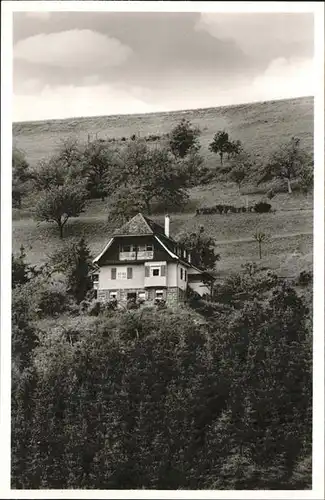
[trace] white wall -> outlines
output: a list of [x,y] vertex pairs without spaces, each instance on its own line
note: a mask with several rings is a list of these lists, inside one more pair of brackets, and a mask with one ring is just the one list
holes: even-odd
[[132,267],[133,271],[132,279],[128,279],[118,280],[119,279],[111,280],[111,269],[115,267],[118,271],[118,265],[107,265],[100,268],[99,275],[99,290],[104,289],[111,289],[109,290],[119,289],[144,288],[144,276],[145,278],[144,264],[137,265],[130,265],[120,266],[121,267]]
[[177,287],[178,285],[177,273],[178,269],[178,264],[173,262],[168,262],[167,277],[167,286],[170,287]]
[[[119,279],[111,280],[111,269],[115,267],[118,272],[118,265],[106,265],[101,267],[99,271],[99,283],[98,290],[107,289],[113,290],[120,289],[143,288],[145,280],[145,272],[144,263],[138,265],[134,264],[129,264],[121,267],[132,267],[133,271],[133,275],[132,279],[117,280]],[[187,280],[180,280],[180,267],[183,267],[183,274],[186,269],[188,274],[188,268],[185,267],[176,262],[168,262],[166,272],[167,270],[167,287],[178,287],[183,290],[186,290],[187,286]],[[151,264],[155,264],[152,261]],[[147,282],[148,278],[146,278]]]
[[[185,269],[187,273],[188,272],[188,268],[180,264],[178,264],[177,277],[177,286],[181,289],[186,291],[188,279],[184,280],[184,277]],[[181,267],[183,270],[183,279],[181,279],[180,275],[180,271]]]

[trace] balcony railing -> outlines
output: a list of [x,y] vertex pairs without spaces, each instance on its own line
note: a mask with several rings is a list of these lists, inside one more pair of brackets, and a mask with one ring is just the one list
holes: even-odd
[[145,250],[147,251],[138,251],[137,255],[137,259],[140,260],[148,260],[153,259],[153,253],[152,249],[151,251]]
[[152,276],[148,277],[145,277],[144,280],[144,287],[166,287],[167,285],[167,277],[165,276]]
[[120,252],[119,255],[119,260],[123,261],[134,260],[152,260],[153,258],[153,251],[137,251],[139,252],[133,251],[129,251],[131,252]]
[[119,260],[123,261],[124,260],[136,260],[136,253],[135,251],[131,251],[129,252],[120,252],[119,255]]

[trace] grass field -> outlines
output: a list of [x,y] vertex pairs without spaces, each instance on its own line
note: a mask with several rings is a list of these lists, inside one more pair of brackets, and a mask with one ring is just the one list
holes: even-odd
[[[166,133],[184,116],[202,129],[202,152],[210,165],[219,161],[215,156],[208,152],[208,145],[216,131],[225,128],[233,138],[242,140],[246,148],[265,158],[278,144],[294,135],[300,137],[305,148],[311,152],[313,145],[313,98],[301,98],[296,99],[190,111],[142,115],[85,118],[29,123],[16,123],[13,127],[14,141],[26,154],[32,165],[42,158],[51,154],[60,140],[74,134],[85,141],[88,133],[97,134],[100,138],[129,136],[138,132],[142,135]],[[171,232],[174,237],[185,231],[193,231],[203,224],[206,232],[216,239],[216,251],[222,256],[218,266],[220,276],[239,270],[246,261],[258,260],[258,247],[252,236],[258,228],[268,234],[269,240],[263,247],[263,258],[261,263],[278,271],[281,275],[292,276],[305,269],[310,270],[312,266],[313,230],[313,203],[312,196],[307,197],[295,191],[292,195],[280,191],[271,202],[275,213],[261,214],[195,215],[195,208],[223,203],[238,206],[255,203],[261,199],[267,188],[263,186],[244,185],[239,193],[237,186],[227,183],[210,183],[212,184],[191,189],[189,203],[182,212],[171,214]],[[34,264],[44,262],[49,254],[62,245],[56,226],[44,223],[38,224],[32,219],[33,201],[31,198],[24,208],[13,212],[13,251],[18,253],[21,243],[25,246],[28,260]],[[70,220],[65,229],[65,240],[75,237],[85,237],[94,256],[102,249],[110,235],[111,228],[107,225],[107,211],[105,202],[95,201],[88,203],[86,211],[80,218]],[[152,216],[163,223],[163,215]]]
[[226,129],[232,138],[241,140],[246,148],[262,158],[266,158],[280,142],[287,141],[292,135],[300,138],[304,148],[311,152],[313,147],[313,97],[302,98],[237,105],[233,106],[141,115],[127,115],[32,122],[14,123],[13,128],[14,143],[26,153],[28,161],[35,167],[38,161],[51,155],[61,140],[70,136],[76,137],[85,142],[89,133],[93,139],[96,135],[101,139],[128,137],[135,133],[144,136],[151,134],[158,134],[167,133],[183,118],[187,118],[194,124],[200,127],[202,132],[201,136],[202,152],[206,159],[208,166],[213,166],[219,159],[207,149],[216,131]]
[[[285,206],[285,200],[288,199],[289,210],[279,209],[273,214],[259,214],[251,213],[219,215],[205,215],[195,216],[194,211],[171,214],[171,236],[176,236],[185,231],[194,231],[203,224],[206,233],[215,238],[217,244],[216,250],[222,257],[217,267],[222,275],[231,271],[240,270],[241,264],[251,260],[258,260],[258,253],[257,244],[253,239],[253,235],[257,229],[264,231],[269,237],[269,241],[264,247],[262,263],[280,271],[284,275],[294,275],[302,270],[311,268],[312,262],[312,226],[313,222],[312,202],[311,198],[302,197],[296,194],[290,195],[279,194],[273,200],[276,207],[276,198],[279,206]],[[36,264],[46,261],[49,254],[62,245],[62,241],[58,238],[58,230],[55,225],[44,223],[37,224],[33,219],[28,217],[13,220],[13,251],[17,253],[21,244],[25,246],[28,259],[31,263]],[[104,202],[95,201],[90,203],[86,212],[79,218],[70,220],[65,229],[65,241],[75,237],[85,236],[93,255],[98,254],[109,238],[111,228],[108,226],[106,207]],[[154,219],[163,224],[163,216],[157,214]],[[225,198],[226,187],[220,187],[219,199],[222,193]],[[218,196],[216,185],[213,192]],[[301,204],[307,208],[301,210]]]

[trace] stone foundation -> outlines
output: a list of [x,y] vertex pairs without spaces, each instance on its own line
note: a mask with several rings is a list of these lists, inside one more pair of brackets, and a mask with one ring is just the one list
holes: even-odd
[[[117,290],[111,289],[98,289],[97,294],[97,298],[99,301],[106,302],[110,301],[110,292],[117,292],[116,301],[126,303],[127,301],[127,295],[130,293],[136,293],[137,297],[139,292],[145,292],[145,301],[146,305],[153,304],[156,298],[156,290],[153,288],[149,288],[147,289],[121,289]],[[177,287],[171,287],[164,290],[164,295],[162,299],[166,301],[166,305],[170,307],[174,307],[184,302],[186,295],[186,291],[182,290]]]
[[181,304],[185,301],[186,293],[185,291],[177,287],[169,287],[171,288],[167,288],[166,303],[169,307],[174,307]]

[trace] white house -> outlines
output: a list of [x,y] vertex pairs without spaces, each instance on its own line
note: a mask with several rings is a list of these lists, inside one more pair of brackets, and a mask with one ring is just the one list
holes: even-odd
[[139,300],[149,303],[157,299],[164,299],[167,305],[176,305],[184,300],[189,288],[202,295],[210,293],[209,282],[213,282],[213,276],[194,266],[191,262],[191,254],[186,248],[175,241],[169,235],[169,229],[170,219],[168,214],[165,218],[165,228],[139,213],[119,229],[114,232],[102,251],[94,260],[99,269],[94,275],[94,287],[97,291],[97,298],[103,301],[116,300],[120,302],[125,302],[130,299]]

